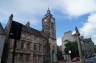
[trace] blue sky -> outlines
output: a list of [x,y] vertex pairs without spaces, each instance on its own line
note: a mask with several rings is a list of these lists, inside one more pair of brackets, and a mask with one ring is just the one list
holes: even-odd
[[95,32],[96,28],[96,0],[0,0],[0,21],[4,27],[8,21],[8,18],[12,12],[13,16],[14,14],[14,20],[24,24],[26,24],[27,21],[30,21],[31,25],[31,27],[36,29],[40,30],[42,29],[41,25],[42,27],[42,19],[46,12],[48,8],[49,7],[51,11],[51,12],[55,18],[56,20],[56,24],[57,44],[60,45],[61,45],[61,39],[64,35],[64,32],[70,31],[68,30],[74,31],[75,26],[77,26],[79,28],[81,35],[83,35],[85,37],[91,37],[95,44],[96,44],[96,30]]

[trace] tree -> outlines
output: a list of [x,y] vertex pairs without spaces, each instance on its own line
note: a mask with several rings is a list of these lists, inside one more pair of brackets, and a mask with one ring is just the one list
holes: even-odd
[[67,55],[70,49],[71,51],[71,55],[70,53],[71,57],[71,58],[78,57],[79,57],[78,46],[77,42],[75,42],[67,41],[69,42],[65,44],[65,48],[66,47],[64,51],[65,51],[65,52]]

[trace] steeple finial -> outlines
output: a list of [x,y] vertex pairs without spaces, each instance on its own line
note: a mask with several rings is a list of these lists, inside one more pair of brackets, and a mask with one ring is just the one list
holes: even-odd
[[29,20],[26,24],[27,27],[30,27],[30,23]]
[[1,22],[0,23],[0,27],[2,27],[3,29]]
[[47,14],[50,14],[50,9],[48,7]]
[[79,30],[78,29],[76,25],[75,30],[77,35],[80,36]]
[[45,17],[52,16],[50,9],[48,7],[47,14],[46,12]]
[[9,17],[9,20],[13,20],[13,15],[12,13]]

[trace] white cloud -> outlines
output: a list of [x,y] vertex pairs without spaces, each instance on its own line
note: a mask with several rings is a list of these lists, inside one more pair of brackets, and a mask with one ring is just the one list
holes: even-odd
[[62,39],[61,38],[57,38],[57,44],[58,46],[62,45]]
[[82,35],[84,35],[86,37],[91,37],[95,43],[96,45],[96,12],[95,14],[91,14],[88,18],[88,20],[80,30]]
[[45,12],[45,8],[47,11],[48,4],[49,3],[44,0],[11,0],[7,1],[5,0],[1,0],[0,3],[0,21],[4,23],[5,23],[9,20],[8,19],[9,16],[12,12],[14,16],[14,20],[18,21],[25,24],[27,21],[30,21],[32,25],[37,25],[38,24],[40,20],[36,17],[35,18],[36,15],[40,16],[44,15],[46,11]]
[[[66,13],[67,15],[74,16],[80,16],[85,14],[90,13],[96,12],[96,0],[0,0],[0,21],[3,21],[1,22],[6,23],[10,14],[13,13],[14,15],[14,20],[18,21],[22,23],[27,23],[25,22],[30,21],[32,25],[37,25],[40,21],[41,20],[37,18],[37,14],[39,16],[43,16],[45,14],[48,7],[49,6],[54,13],[54,9],[56,9],[62,12],[62,13]],[[90,36],[90,34],[94,35],[91,37],[96,37],[96,36],[94,36],[95,31],[94,31],[96,28],[95,29],[96,25],[95,25],[96,23],[95,18],[96,20],[95,14],[90,16],[89,17],[88,22],[84,24],[84,25],[81,29],[83,33],[82,34],[84,33],[84,35]],[[61,42],[60,38],[58,38],[57,43],[57,44],[61,44]]]
[[88,13],[96,11],[96,0],[60,0],[61,2],[62,11],[65,13],[66,13],[72,16],[78,16]]
[[[11,0],[5,1],[7,0],[1,0],[0,3],[0,15],[1,13],[0,17],[2,21],[2,15],[3,16],[5,16],[3,19],[6,19],[6,21],[8,17],[12,12],[16,18],[23,20],[22,24],[24,21],[27,22],[23,19],[24,18],[27,16],[29,17],[32,16],[35,20],[39,19],[36,17],[36,18],[33,16],[40,15],[38,16],[43,16],[46,12],[46,11],[49,6],[54,13],[54,9],[58,9],[58,10],[71,16],[79,16],[87,13],[94,12],[96,9],[96,0]],[[23,15],[23,18],[22,17]]]

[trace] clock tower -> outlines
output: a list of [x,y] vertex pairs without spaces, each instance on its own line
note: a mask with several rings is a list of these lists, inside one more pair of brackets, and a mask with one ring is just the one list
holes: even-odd
[[50,36],[51,37],[55,39],[56,39],[56,31],[55,27],[56,29],[55,24],[55,19],[51,13],[49,9],[48,8],[47,12],[42,20],[42,24],[43,32],[44,32]]
[[57,61],[57,56],[56,58],[57,50],[56,37],[56,32],[55,19],[51,13],[49,9],[48,8],[47,12],[42,20],[42,31],[48,35],[49,36],[49,40],[48,38],[50,45],[50,51],[51,63],[56,63]]

